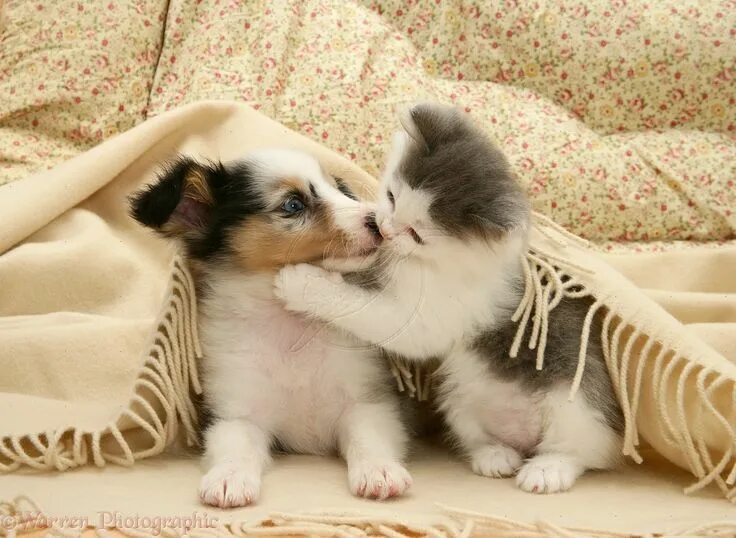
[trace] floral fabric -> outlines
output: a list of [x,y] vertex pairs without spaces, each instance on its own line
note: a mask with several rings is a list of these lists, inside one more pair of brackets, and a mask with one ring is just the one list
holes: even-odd
[[25,176],[37,170],[52,167],[145,119],[149,92],[162,41],[167,0],[107,0],[96,2],[59,0],[0,0],[0,185]]
[[[200,99],[230,99],[247,102],[274,118],[344,154],[371,173],[378,174],[396,124],[395,107],[417,100],[430,99],[456,103],[469,112],[508,155],[516,173],[528,189],[535,207],[574,232],[597,241],[728,240],[736,231],[736,5],[732,0],[687,1],[675,0],[610,0],[398,1],[323,0],[243,2],[232,0],[170,0],[163,44],[153,78],[148,116]],[[145,104],[133,107],[138,117],[111,113],[106,124],[110,132],[122,129],[145,113]],[[70,111],[85,121],[100,117],[97,107]],[[59,131],[48,127],[32,132],[57,142]],[[153,62],[138,65],[138,74],[151,73]],[[78,55],[74,68],[83,69],[84,55]],[[132,54],[120,52],[121,67]],[[82,149],[78,143],[64,146],[70,151]]]

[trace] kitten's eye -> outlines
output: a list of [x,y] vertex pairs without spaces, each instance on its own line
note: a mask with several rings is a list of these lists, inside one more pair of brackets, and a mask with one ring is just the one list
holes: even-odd
[[294,215],[299,213],[305,209],[305,204],[299,197],[295,196],[291,196],[285,200],[281,207],[284,212],[289,215]]
[[420,245],[424,243],[424,241],[414,229],[410,227],[409,230],[408,230],[412,238],[416,243]]
[[396,205],[395,204],[395,199],[393,194],[391,190],[387,190],[387,196],[392,206]]

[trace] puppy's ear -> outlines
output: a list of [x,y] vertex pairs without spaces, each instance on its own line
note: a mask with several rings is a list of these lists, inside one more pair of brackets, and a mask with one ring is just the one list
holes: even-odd
[[215,204],[212,188],[213,176],[215,172],[212,165],[204,165],[188,157],[181,157],[165,167],[158,177],[157,181],[131,196],[131,215],[140,223],[169,237],[196,236],[202,235],[206,232]]
[[455,107],[432,103],[421,103],[403,111],[399,117],[401,124],[411,139],[429,154],[439,145],[461,137],[466,133],[469,124],[460,111]]

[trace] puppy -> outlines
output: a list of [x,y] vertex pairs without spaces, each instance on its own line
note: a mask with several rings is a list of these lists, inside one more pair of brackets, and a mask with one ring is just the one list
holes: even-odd
[[233,163],[201,163],[184,156],[166,168],[156,182],[132,197],[132,215],[139,223],[181,243],[198,286],[199,330],[204,354],[202,365],[205,403],[212,421],[203,433],[207,473],[202,477],[199,493],[202,503],[222,507],[244,506],[257,501],[262,475],[274,446],[293,452],[319,455],[339,452],[347,462],[349,487],[354,495],[379,499],[400,495],[411,485],[411,477],[402,465],[407,439],[389,373],[378,351],[333,328],[290,312],[274,296],[272,283],[277,270],[287,264],[317,262],[325,257],[359,259],[375,250],[380,240],[370,206],[357,202],[343,182],[326,174],[315,159],[305,153],[283,149],[258,150]]

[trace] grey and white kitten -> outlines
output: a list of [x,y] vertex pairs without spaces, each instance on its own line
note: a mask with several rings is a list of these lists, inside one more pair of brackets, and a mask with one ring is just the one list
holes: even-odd
[[566,299],[551,311],[544,370],[535,370],[536,352],[523,346],[516,358],[508,357],[517,326],[510,319],[523,294],[522,256],[527,248],[530,212],[527,198],[510,173],[505,157],[464,115],[453,108],[426,103],[412,108],[403,119],[404,130],[396,134],[384,175],[376,211],[376,223],[384,240],[367,267],[341,274],[309,265],[286,266],[276,278],[276,292],[291,310],[311,314],[408,360],[423,361],[440,356],[438,404],[454,437],[468,458],[475,473],[491,477],[516,476],[517,485],[526,492],[551,493],[568,489],[586,469],[610,469],[619,459],[622,418],[602,356],[599,319],[591,330],[582,388],[572,402],[567,399],[576,367],[581,329],[590,300]]

